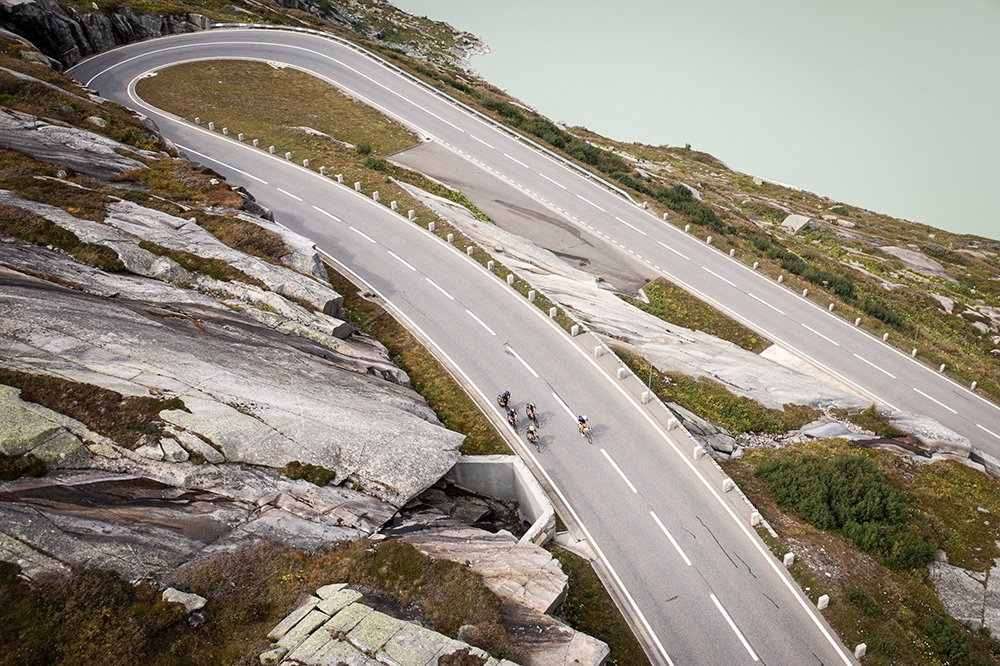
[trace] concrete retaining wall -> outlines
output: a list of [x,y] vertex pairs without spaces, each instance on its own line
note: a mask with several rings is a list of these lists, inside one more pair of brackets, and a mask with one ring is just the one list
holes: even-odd
[[523,537],[521,541],[544,545],[555,535],[555,514],[552,504],[525,464],[515,455],[493,455],[488,456],[460,456],[453,468],[446,474],[446,478],[461,488],[491,497],[517,502],[521,518],[533,523]]

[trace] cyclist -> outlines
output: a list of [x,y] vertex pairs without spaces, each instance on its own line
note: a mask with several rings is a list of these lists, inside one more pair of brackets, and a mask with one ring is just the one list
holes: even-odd
[[533,422],[533,423],[537,424],[537,413],[535,404],[530,402],[525,406],[526,414],[527,418]]
[[497,400],[499,405],[503,408],[507,408],[509,404],[510,398],[511,396],[509,391],[504,391],[497,396]]
[[526,431],[526,434],[528,441],[537,447],[539,443],[538,439],[537,428],[533,425],[529,425]]
[[589,422],[586,415],[578,415],[577,419],[578,423],[578,427],[581,435],[585,435],[585,430],[589,428]]
[[511,408],[507,408],[507,415],[508,421],[512,427],[516,427],[518,418],[515,410]]

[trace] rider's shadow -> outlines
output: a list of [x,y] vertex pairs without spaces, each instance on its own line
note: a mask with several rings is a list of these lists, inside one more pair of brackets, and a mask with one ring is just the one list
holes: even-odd
[[545,451],[548,447],[550,442],[554,437],[550,435],[548,436],[537,436],[538,443],[535,445],[536,451],[540,453]]

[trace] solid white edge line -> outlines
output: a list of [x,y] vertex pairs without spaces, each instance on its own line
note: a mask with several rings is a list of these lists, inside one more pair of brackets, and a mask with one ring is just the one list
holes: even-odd
[[410,264],[405,260],[389,249],[387,253],[396,259],[407,267],[412,271],[416,271],[415,267]]
[[915,387],[914,386],[914,390],[918,393],[942,407],[953,413],[953,414],[957,414],[957,411],[940,401],[934,398],[926,393]]
[[350,229],[370,242],[374,244],[377,242],[374,239],[358,229],[351,225],[348,225]]
[[657,241],[657,243],[666,249],[676,254],[686,260],[690,258],[672,247],[667,245],[661,241]]
[[749,644],[746,639],[717,598],[714,593],[710,593],[710,597],[731,628],[737,636],[754,661],[759,661],[759,658]]
[[537,379],[539,378],[538,373],[516,352],[509,344],[505,346],[515,358]]
[[268,184],[268,182],[247,172],[241,170],[219,160],[209,157],[209,156],[179,144],[175,144],[179,149],[207,160],[219,164],[240,174],[266,185]]
[[455,300],[454,297],[443,288],[435,282],[428,277],[424,277],[426,281],[436,288],[450,300]]
[[279,187],[274,188],[280,192],[300,202],[304,200],[303,199]]
[[496,334],[494,331],[469,309],[464,310],[486,330],[492,335],[495,336]]
[[804,323],[801,323],[802,326],[811,332],[820,337],[824,339],[838,347],[840,347],[840,344],[823,334],[817,331],[811,327]]
[[313,205],[312,208],[317,211],[326,216],[338,222],[344,222],[340,218],[328,212],[323,209]]
[[649,513],[677,551],[688,566],[693,564],[661,521],[654,511],[651,510]]
[[617,216],[616,215],[615,219],[625,225],[644,236],[647,236],[646,232],[643,231],[635,226]]
[[856,353],[851,353],[860,360],[883,373],[896,380],[896,376],[890,373],[889,372]]
[[637,493],[637,489],[635,487],[622,470],[606,451],[602,447],[601,452],[608,461],[633,492],[633,493]]

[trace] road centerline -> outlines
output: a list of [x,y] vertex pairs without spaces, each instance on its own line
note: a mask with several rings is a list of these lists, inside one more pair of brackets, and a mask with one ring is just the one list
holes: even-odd
[[606,451],[602,447],[601,452],[608,461],[633,492],[633,493],[637,493],[637,489],[635,487],[622,470]]

